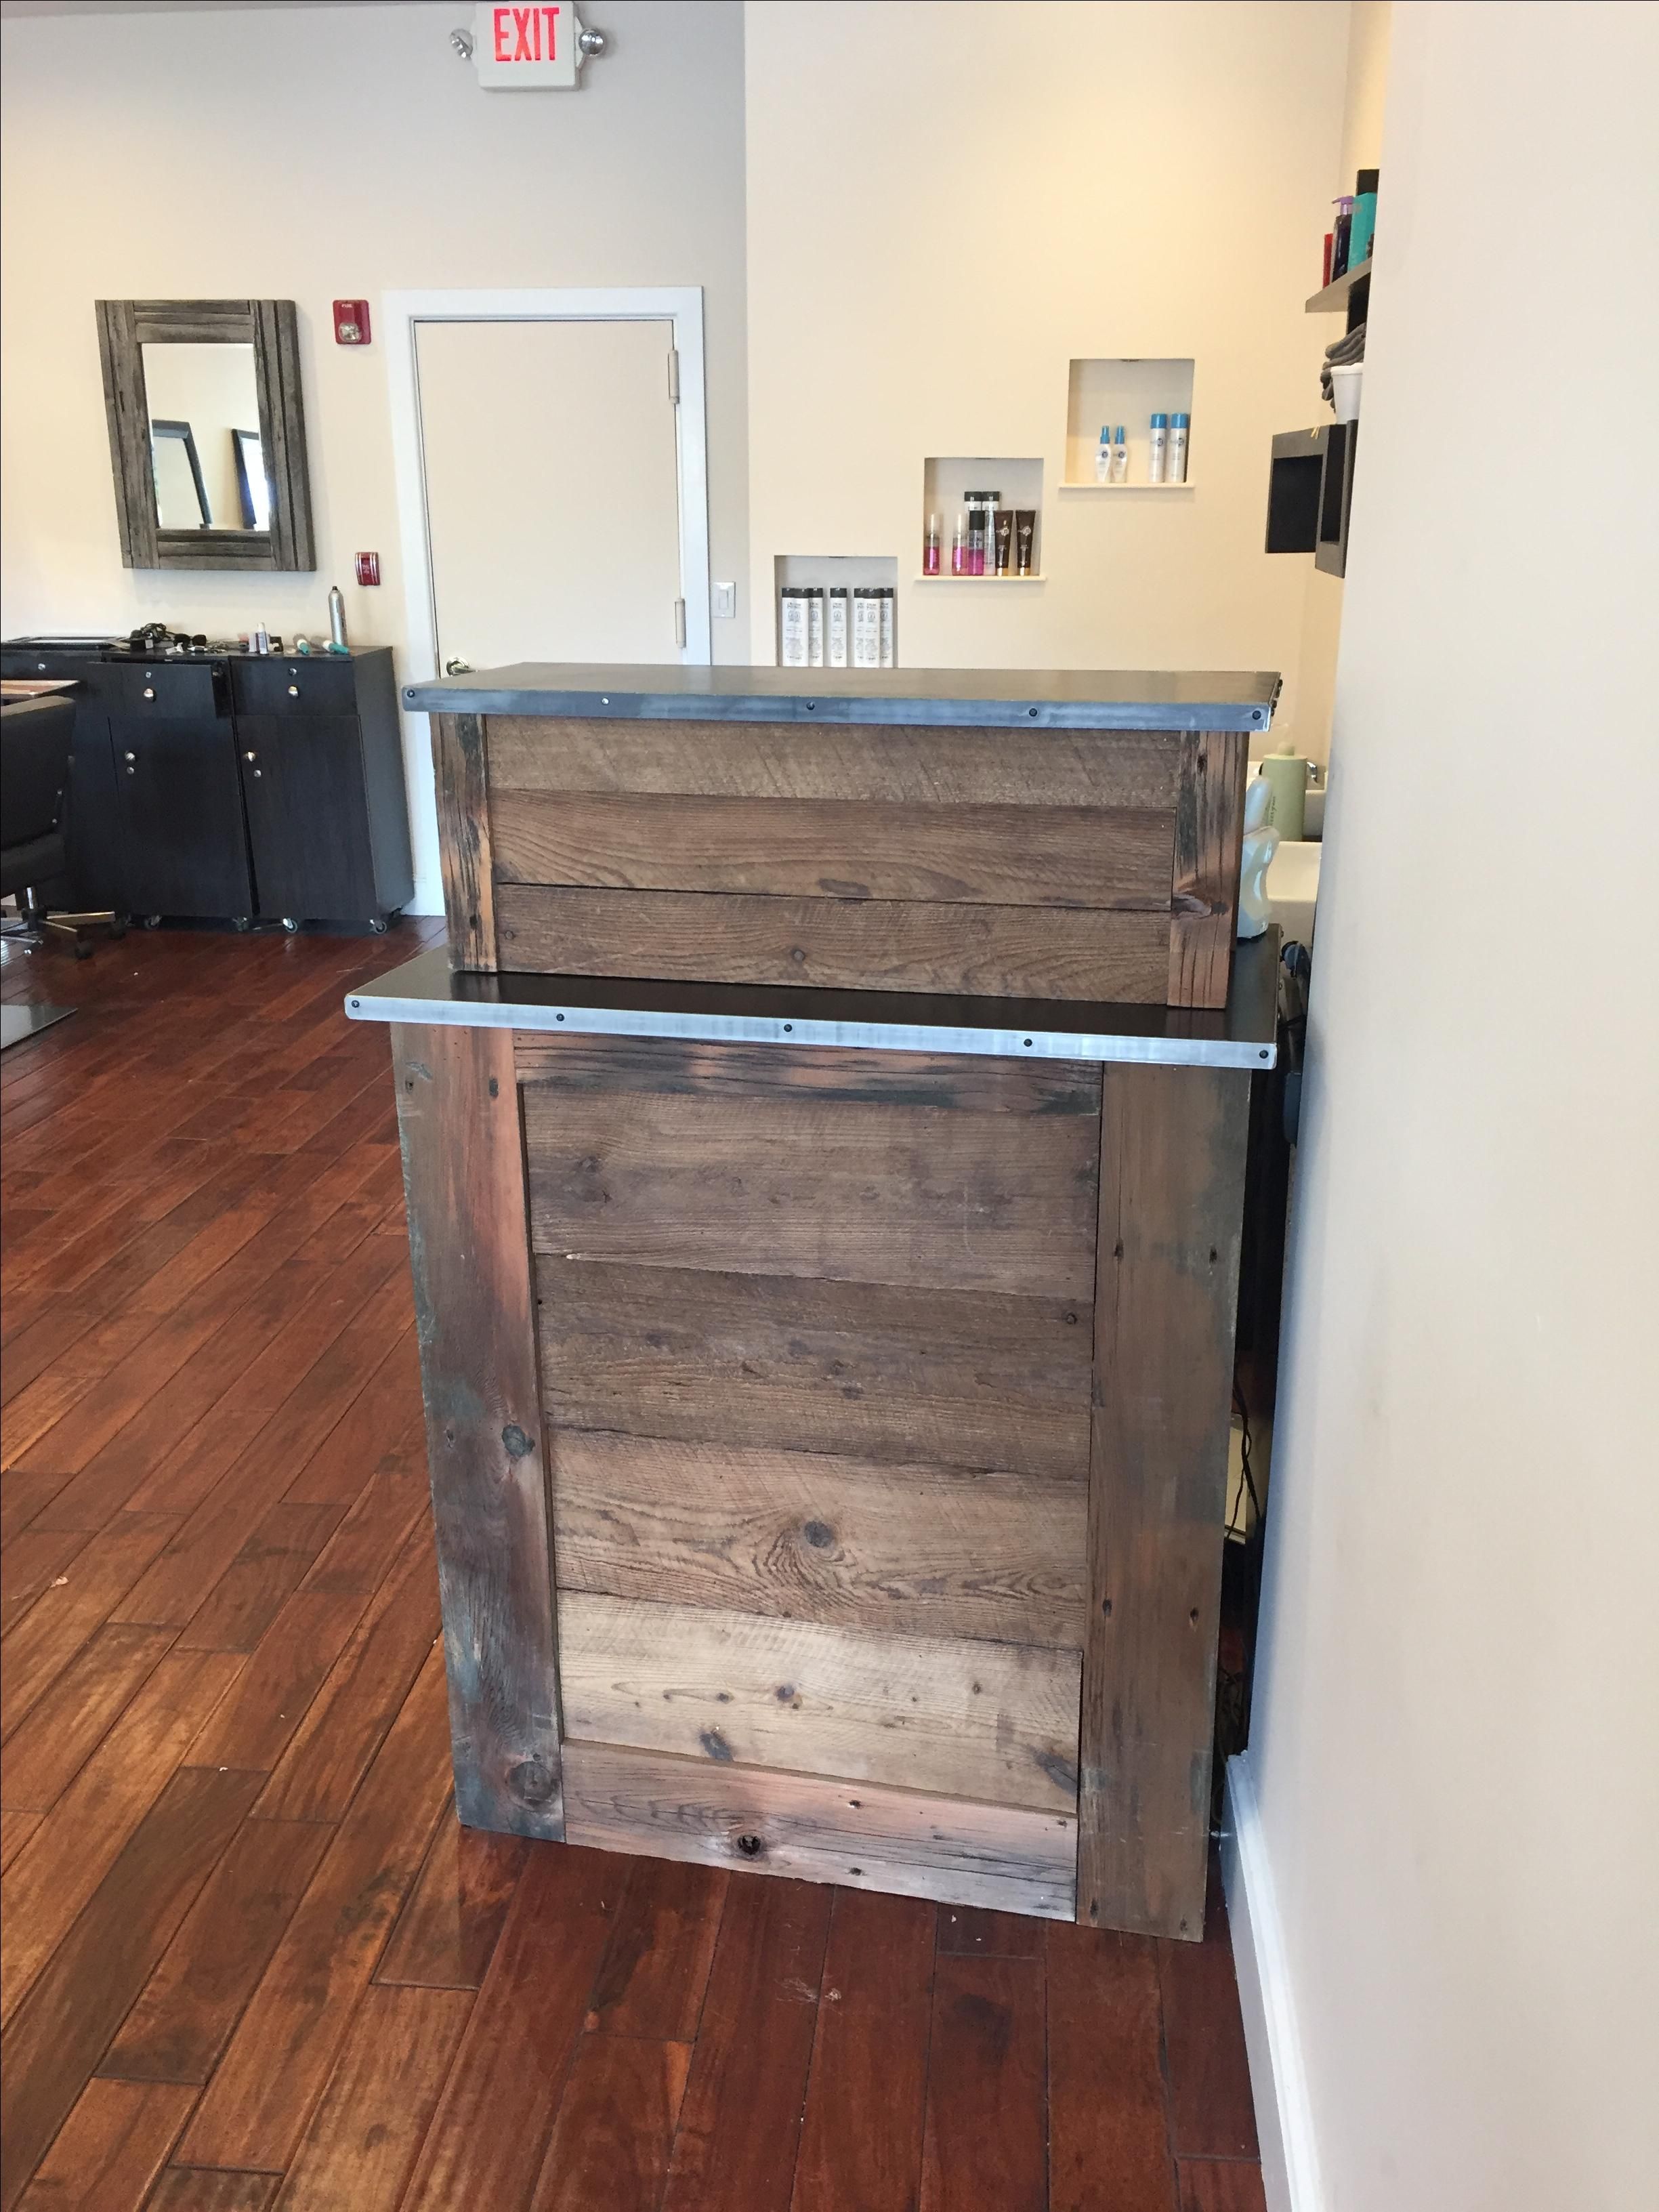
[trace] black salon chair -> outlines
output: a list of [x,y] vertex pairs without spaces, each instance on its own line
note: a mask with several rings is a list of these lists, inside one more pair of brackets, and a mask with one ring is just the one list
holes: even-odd
[[7,702],[0,713],[0,895],[16,895],[21,920],[4,925],[7,939],[36,945],[58,935],[70,940],[77,959],[89,956],[92,948],[72,922],[50,917],[40,893],[43,888],[67,872],[67,855],[64,819],[76,708],[62,696]]

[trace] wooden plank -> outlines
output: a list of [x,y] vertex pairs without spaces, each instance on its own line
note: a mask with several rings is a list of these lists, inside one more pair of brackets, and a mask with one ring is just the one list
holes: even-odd
[[936,1962],[923,2169],[918,2212],[955,2212],[968,2205],[994,2205],[999,2212],[1048,2212],[1043,1973],[1039,1961],[940,1956]]
[[100,2063],[100,2073],[125,2080],[201,2084],[207,2081],[332,1838],[332,1830],[320,1824],[247,1821],[240,1828],[143,1989]]
[[0,1794],[7,1810],[49,1811],[153,1671],[173,1642],[173,1632],[110,1623],[93,1636],[7,1742],[0,1771]]
[[741,1100],[805,1097],[997,1115],[1098,1116],[1101,1085],[1099,1064],[838,1048],[833,1048],[517,1031],[514,1037],[518,1078],[545,1088],[550,1095],[644,1091]]
[[1180,2192],[1180,2212],[1267,2212],[1261,2166],[1255,2161],[1181,2159],[1177,2163]]
[[1080,1649],[1085,1628],[1087,1501],[1084,1484],[1003,1472],[873,1462],[823,1454],[781,1452],[567,1431],[557,1439],[555,1548],[561,1588],[890,1632]]
[[734,1884],[724,1917],[685,2097],[663,2212],[787,2212],[815,2028],[830,1911],[829,1892],[804,1883]]
[[556,1425],[691,1441],[843,1452],[864,1459],[951,1465],[1075,1479],[1086,1470],[1091,1376],[1091,1312],[1088,1304],[971,1293],[563,1261],[538,1255],[536,1277],[548,1413]]
[[0,2203],[9,2210],[89,2078],[109,2039],[149,1974],[252,1802],[258,1777],[187,1766],[178,1771],[140,1824],[19,2007],[4,2039],[7,2063],[0,2070],[0,2139],[4,2144],[6,2168]]
[[693,2050],[687,2043],[587,2036],[579,2044],[541,2170],[530,2199],[530,2212],[589,2212],[602,2204],[607,2212],[659,2212]]
[[1045,1955],[1045,1931],[1041,1923],[1030,1917],[981,1907],[946,1906],[939,1914],[938,1948],[942,1955],[1043,1959]]
[[699,723],[491,716],[487,727],[491,791],[656,793],[709,797],[859,801],[942,806],[988,805],[1070,808],[1088,805],[1172,809],[1178,800],[1182,742],[1179,732],[988,728],[911,725]]
[[296,1504],[280,1500],[264,1513],[223,1574],[210,1588],[178,1640],[181,1649],[252,1651],[273,1622],[287,1598],[301,1583],[343,1516],[339,1504]]
[[1169,913],[1175,814],[1100,805],[1060,809],[1024,805],[927,805],[786,799],[702,799],[676,794],[527,793],[493,787],[490,799],[491,853],[497,881],[572,886]]
[[977,905],[578,889],[499,883],[494,898],[501,964],[533,972],[686,981],[1162,1005],[1166,998],[1171,926],[1167,912],[1104,912]]
[[560,1659],[568,1739],[845,1778],[1036,1808],[1075,1812],[1079,1655],[1036,1647],[885,1634],[721,1611],[568,1593],[561,1607]]
[[147,2205],[144,2212],[267,2212],[283,2183],[282,2174],[168,2166]]
[[50,1691],[88,1639],[99,1630],[179,1525],[177,1515],[121,1513],[110,1528],[88,1541],[76,1538],[75,1555],[62,1565],[22,1618],[11,1626],[5,1638],[3,1670],[0,1670],[0,1732],[8,1735]]
[[531,1283],[520,1103],[509,1032],[396,1024],[392,1038],[449,1682],[458,1815],[468,1825],[556,1839],[560,1834],[559,1723],[546,1450],[544,1447]]
[[170,2085],[94,2080],[79,2098],[21,2199],[21,2212],[134,2212],[143,2204],[188,2114],[193,2094],[188,2088]]
[[922,1900],[841,1891],[835,1896],[812,2062],[790,2212],[914,2212],[921,2172],[933,1964],[935,1908]]
[[46,1816],[43,1814],[33,1812],[15,1812],[0,1809],[0,1872],[9,1868]]
[[288,1600],[231,1691],[204,1729],[195,1750],[202,1764],[225,1764],[264,1771],[272,1770],[337,1656],[348,1643],[368,1601],[356,1596],[330,1597],[301,1590]]
[[625,1093],[591,1097],[550,1092],[532,1083],[522,1092],[532,1239],[537,1249],[567,1258],[1085,1300],[1092,1297],[1098,1156],[1096,1123],[1085,1116],[1012,1117],[830,1099],[754,1099]]
[[234,1654],[178,1655],[165,1657],[95,1753],[20,1852],[5,1881],[6,1941],[0,1948],[0,2005],[9,2018],[29,1985],[49,1961],[158,1797],[244,1662]]
[[1053,1928],[1047,1931],[1050,2212],[1176,2212],[1175,2174],[1167,2138],[1160,1999],[1155,1948],[1151,1939],[1103,1930]]
[[730,1878],[720,1869],[665,1858],[636,1863],[594,1984],[586,2022],[586,2033],[681,2043],[695,2041]]
[[1074,1904],[1075,1823],[1070,1816],[929,1796],[919,1791],[822,1779],[603,1746],[572,1743],[568,1751],[572,1840],[617,1850],[640,1852],[860,1888],[1070,1919]]
[[1090,1594],[1082,1698],[1079,1919],[1089,1923],[1197,1939],[1203,1923],[1215,1674],[1249,1079],[1227,1072],[1123,1066],[1105,1070],[1096,1345],[1097,1382],[1090,1492]]
[[326,2208],[350,2208],[350,2212],[396,2212],[474,2002],[469,1991],[419,1988],[371,1988],[365,1991],[316,2112],[289,2172],[280,2201],[284,2212],[326,2212]]
[[452,1816],[441,1818],[420,1875],[382,1955],[374,1978],[379,1983],[469,1990],[479,1988],[492,1957],[531,1847],[525,1839],[464,1827]]
[[441,1735],[443,1678],[435,1663],[424,1670],[302,1899],[203,2095],[180,2147],[179,2162],[256,2170],[286,2168],[344,2038],[352,2011],[420,1864],[445,1798],[447,1779]]
[[489,814],[485,780],[484,724],[477,715],[432,715],[430,719],[440,855],[451,968],[467,970],[494,970],[497,965]]
[[1158,1942],[1158,1971],[1162,1995],[1171,2147],[1180,2156],[1254,2159],[1259,2154],[1255,2111],[1233,1958],[1218,1868],[1212,1862],[1201,1942]]
[[568,2068],[581,2029],[593,1978],[628,1870],[607,1854],[548,1850],[532,1852],[489,1972],[476,2000],[401,2212],[458,2212],[458,2207],[516,2206],[526,2202],[542,2166]]
[[1249,738],[1245,732],[1199,732],[1184,736],[1174,844],[1167,1002],[1171,1005],[1218,1009],[1226,1004],[1235,940]]

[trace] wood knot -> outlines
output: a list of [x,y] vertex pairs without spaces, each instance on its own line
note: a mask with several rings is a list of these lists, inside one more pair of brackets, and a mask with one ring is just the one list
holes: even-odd
[[516,1461],[530,1454],[534,1449],[532,1441],[519,1425],[508,1423],[501,1432],[501,1441],[510,1458]]
[[520,1762],[511,1769],[507,1778],[514,1796],[526,1806],[540,1807],[556,1796],[557,1785],[554,1772],[541,1760],[532,1758]]
[[821,1521],[812,1520],[805,1524],[803,1533],[808,1543],[816,1548],[823,1549],[830,1547],[834,1540],[833,1530]]
[[757,1857],[763,1854],[764,1848],[763,1838],[757,1835],[750,1833],[738,1835],[735,1840],[736,1847],[739,1854],[750,1859]]

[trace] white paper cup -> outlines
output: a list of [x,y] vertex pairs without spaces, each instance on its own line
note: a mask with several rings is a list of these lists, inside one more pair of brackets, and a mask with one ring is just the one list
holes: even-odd
[[1339,422],[1350,423],[1358,420],[1364,365],[1363,362],[1351,364],[1333,365],[1330,370],[1335,418]]

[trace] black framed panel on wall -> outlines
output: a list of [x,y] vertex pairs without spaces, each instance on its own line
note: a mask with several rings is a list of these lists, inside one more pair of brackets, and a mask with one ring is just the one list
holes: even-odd
[[100,301],[96,308],[123,563],[133,568],[309,571],[315,564],[295,302],[256,301]]

